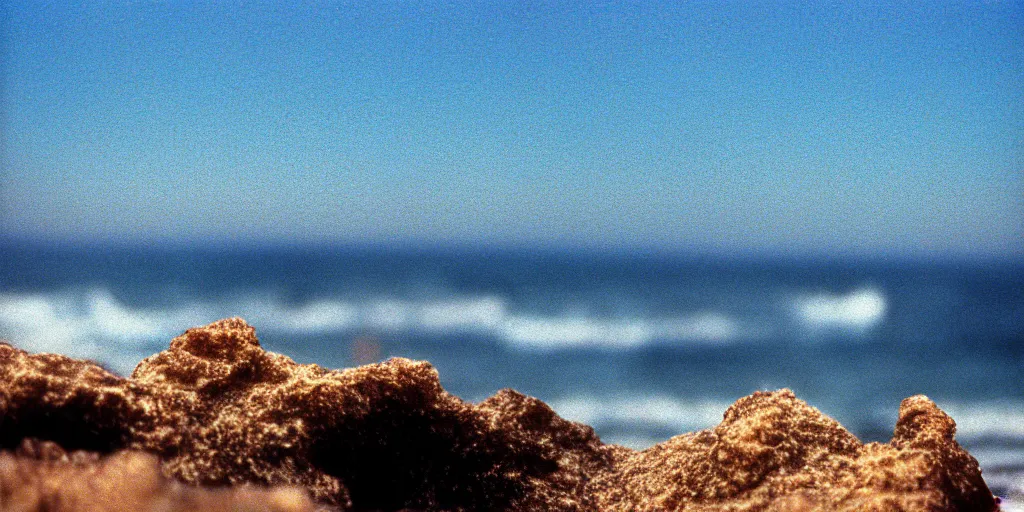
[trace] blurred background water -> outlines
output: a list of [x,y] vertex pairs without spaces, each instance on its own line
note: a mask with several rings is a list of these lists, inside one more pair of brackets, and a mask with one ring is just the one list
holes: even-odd
[[0,258],[0,336],[25,349],[91,358],[126,376],[140,359],[164,348],[182,330],[229,316],[243,316],[255,327],[264,346],[302,362],[340,368],[402,356],[434,363],[447,391],[476,402],[507,386],[543,399],[564,417],[592,425],[604,441],[642,449],[675,435],[717,425],[730,402],[758,390],[787,387],[868,442],[890,439],[901,399],[926,393],[958,422],[958,438],[980,461],[990,484],[1002,495],[1020,495],[1024,467],[1024,265],[950,264],[931,262],[836,262],[560,252],[441,251],[326,248],[272,248],[241,250],[66,248],[18,245],[5,247]]

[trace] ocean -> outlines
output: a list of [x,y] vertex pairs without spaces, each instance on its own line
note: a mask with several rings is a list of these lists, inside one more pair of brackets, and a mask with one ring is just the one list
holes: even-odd
[[807,260],[558,251],[382,248],[116,248],[101,246],[62,247],[9,243],[0,246],[0,337],[21,348],[90,358],[125,376],[142,358],[160,350],[187,328],[238,315],[255,327],[264,347],[304,362],[337,369],[398,356],[433,362],[447,391],[476,402],[507,386],[547,401],[561,416],[593,426],[604,441],[641,449],[676,435],[716,425],[731,402],[754,391],[786,387],[869,442],[890,439],[902,398],[925,393],[958,422],[957,439],[980,461],[985,479],[1010,511],[1024,509],[1024,263]]

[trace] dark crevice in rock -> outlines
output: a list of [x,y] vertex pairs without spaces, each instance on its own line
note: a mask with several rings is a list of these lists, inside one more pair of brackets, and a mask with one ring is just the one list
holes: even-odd
[[88,413],[88,409],[72,406],[36,410],[23,410],[9,411],[7,416],[0,421],[0,450],[12,450],[21,445],[24,440],[29,439],[52,441],[67,450],[82,450],[104,454],[109,454],[126,447],[127,432],[118,427],[94,421]]
[[123,389],[124,381],[95,365],[52,354],[34,355],[33,364],[26,364],[30,356],[6,343],[0,343],[0,449],[11,450],[21,445],[28,438],[51,441],[68,450],[84,450],[101,453],[111,453],[125,447],[133,425],[133,412]]

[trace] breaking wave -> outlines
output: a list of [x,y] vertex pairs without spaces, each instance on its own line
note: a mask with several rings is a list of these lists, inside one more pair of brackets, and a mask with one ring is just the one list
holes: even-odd
[[725,315],[714,313],[696,313],[690,316],[666,319],[606,319],[582,316],[567,316],[545,317],[515,316],[508,318],[501,327],[500,332],[502,338],[516,347],[540,350],[549,350],[584,347],[629,348],[655,343],[724,344],[742,340],[745,336],[739,322]]
[[601,437],[604,441],[637,449],[645,449],[672,436],[701,430],[713,427],[721,422],[724,413],[732,402],[709,400],[687,400],[667,395],[622,395],[602,396],[582,394],[551,401],[550,405],[562,418],[592,426],[597,430],[612,433]]
[[[120,371],[130,371],[142,356],[190,326],[202,325],[228,316],[243,316],[262,331],[295,336],[356,334],[367,331],[385,334],[416,334],[437,335],[467,333],[499,341],[511,350],[554,351],[581,348],[623,350],[652,345],[683,346],[717,346],[756,341],[785,330],[785,317],[767,320],[707,308],[661,316],[639,314],[608,317],[579,312],[568,307],[563,311],[541,313],[522,311],[497,295],[459,296],[430,300],[414,300],[385,297],[366,299],[319,298],[298,303],[282,300],[271,294],[251,294],[212,301],[185,300],[159,308],[138,307],[118,299],[108,289],[98,289],[44,293],[0,293],[0,335],[29,350],[54,352],[98,360]],[[807,325],[860,329],[879,323],[887,306],[880,292],[868,289],[845,295],[810,295],[794,302],[798,318]]]
[[531,350],[554,350],[583,347],[628,348],[657,342],[719,344],[735,342],[750,336],[740,322],[730,316],[713,312],[700,312],[672,318],[605,318],[576,314],[548,315],[522,314],[512,311],[504,299],[492,296],[460,297],[443,300],[418,300],[382,299],[358,301],[319,299],[299,304],[291,304],[270,298],[251,296],[213,302],[191,301],[160,309],[133,307],[119,300],[106,289],[95,289],[83,292],[63,292],[48,294],[0,294],[0,335],[32,351],[55,351],[78,357],[88,357],[102,360],[115,359],[124,348],[167,341],[187,327],[204,324],[226,316],[243,316],[260,329],[270,332],[301,335],[326,335],[369,330],[388,333],[417,333],[438,334],[468,332],[496,338],[513,348]]
[[[953,418],[957,426],[957,439],[968,442],[984,440],[1024,440],[1024,401],[1008,401],[969,403],[954,403],[939,401],[937,405]],[[1024,458],[1020,463],[1024,468]]]
[[806,326],[813,328],[846,328],[859,330],[874,327],[884,319],[887,308],[887,302],[884,295],[878,290],[871,288],[865,288],[846,294],[818,294],[801,297],[795,301],[794,308],[796,314]]

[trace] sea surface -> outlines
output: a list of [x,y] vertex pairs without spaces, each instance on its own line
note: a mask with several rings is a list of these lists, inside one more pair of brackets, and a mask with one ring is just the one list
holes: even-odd
[[62,247],[0,243],[0,337],[26,350],[55,352],[93,359],[123,375],[187,328],[238,315],[254,325],[264,347],[301,361],[338,369],[397,356],[428,360],[437,367],[446,390],[476,402],[507,386],[543,399],[564,417],[592,425],[603,440],[640,449],[682,433],[714,426],[732,401],[758,390],[793,389],[796,395],[842,423],[864,441],[888,441],[903,397],[926,393],[958,422],[957,439],[980,461],[986,480],[1010,511],[1024,509],[1024,264],[980,262],[840,261],[582,253],[567,251],[430,250],[371,248],[114,248],[102,246]]

